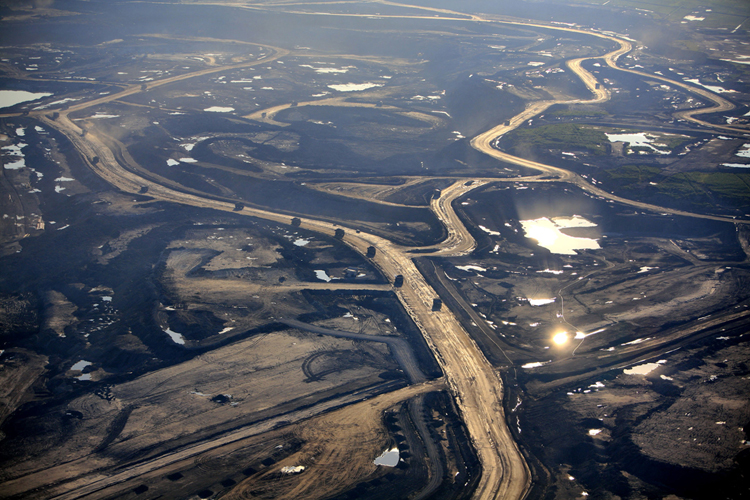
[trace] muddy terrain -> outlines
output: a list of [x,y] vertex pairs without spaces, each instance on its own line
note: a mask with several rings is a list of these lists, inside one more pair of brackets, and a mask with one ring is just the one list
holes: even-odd
[[748,366],[750,207],[747,35],[735,7],[676,8],[524,2],[500,7],[492,2],[336,3],[107,3],[62,0],[1,6],[0,160],[0,496],[10,498],[302,498],[336,499],[595,498],[745,498],[750,421]]

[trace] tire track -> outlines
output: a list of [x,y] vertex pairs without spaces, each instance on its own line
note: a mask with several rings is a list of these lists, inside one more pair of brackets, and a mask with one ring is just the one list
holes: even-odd
[[319,334],[342,338],[372,342],[384,343],[388,345],[394,358],[404,371],[412,384],[417,384],[425,382],[427,378],[421,370],[411,347],[404,339],[397,337],[372,335],[329,329],[291,319],[278,319],[277,321],[293,328]]

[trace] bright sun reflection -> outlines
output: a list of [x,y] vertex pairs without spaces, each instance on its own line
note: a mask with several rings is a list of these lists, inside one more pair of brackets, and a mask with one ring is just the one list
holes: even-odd
[[537,240],[539,245],[546,248],[554,245],[560,234],[557,229],[539,226],[534,226],[526,229],[526,236],[533,239]]
[[560,333],[556,333],[553,337],[553,342],[558,345],[562,345],[568,342],[568,337],[567,332],[558,332]]

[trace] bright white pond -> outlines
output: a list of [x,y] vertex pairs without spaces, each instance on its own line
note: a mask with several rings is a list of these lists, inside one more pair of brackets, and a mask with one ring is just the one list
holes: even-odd
[[234,111],[234,108],[232,107],[213,106],[208,108],[204,109],[204,111],[209,112],[230,112]]
[[647,363],[635,366],[629,369],[625,369],[624,373],[628,375],[646,375],[651,372],[657,368],[661,365],[668,362],[665,360],[659,360],[658,362],[652,363]]
[[570,236],[560,231],[562,229],[580,227],[595,227],[595,224],[580,216],[576,215],[570,217],[556,217],[551,219],[546,217],[537,219],[520,221],[527,238],[536,239],[539,245],[556,254],[569,255],[577,255],[576,250],[601,248],[596,239]]
[[325,270],[314,270],[315,274],[317,278],[323,281],[329,282],[333,279],[332,278],[328,276]]
[[334,84],[328,85],[328,87],[338,91],[343,92],[361,91],[376,87],[382,87],[382,84],[371,83],[367,83],[357,84],[353,83],[341,84]]
[[168,334],[173,341],[178,344],[183,345],[185,344],[185,341],[183,335],[177,332],[172,331],[169,327],[167,329],[163,331]]
[[0,90],[0,108],[10,107],[20,103],[36,100],[45,97],[54,95],[50,93],[33,93],[25,91],[13,90]]
[[390,467],[395,467],[398,465],[400,458],[399,448],[395,447],[391,449],[384,451],[379,457],[374,460],[374,465],[380,465]]

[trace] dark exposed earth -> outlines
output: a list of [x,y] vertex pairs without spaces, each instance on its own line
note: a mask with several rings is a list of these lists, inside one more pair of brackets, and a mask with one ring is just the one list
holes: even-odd
[[[745,3],[726,0],[677,6],[663,2],[464,2],[250,2],[14,1],[0,9],[0,498],[159,498],[462,499],[466,498],[743,499],[750,490],[750,264],[750,73]],[[397,450],[395,467],[373,461]],[[486,148],[477,138],[489,130],[497,131]]]

